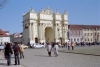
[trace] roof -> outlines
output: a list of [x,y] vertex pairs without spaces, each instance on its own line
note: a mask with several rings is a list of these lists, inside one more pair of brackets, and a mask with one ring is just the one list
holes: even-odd
[[8,36],[4,31],[0,29],[0,37],[7,37],[5,36],[9,37]]
[[4,31],[5,33],[9,33],[9,31]]
[[80,29],[100,29],[100,25],[68,25],[68,28],[71,29],[75,29],[79,30]]
[[68,25],[68,27],[69,29],[80,30],[82,29],[81,25]]

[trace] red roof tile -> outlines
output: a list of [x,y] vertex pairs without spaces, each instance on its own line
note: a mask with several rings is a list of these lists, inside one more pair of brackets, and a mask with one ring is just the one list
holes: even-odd
[[4,31],[0,29],[0,36],[4,36],[2,37],[8,36]]
[[75,29],[79,30],[80,29],[100,29],[100,25],[68,25],[68,28],[71,29]]

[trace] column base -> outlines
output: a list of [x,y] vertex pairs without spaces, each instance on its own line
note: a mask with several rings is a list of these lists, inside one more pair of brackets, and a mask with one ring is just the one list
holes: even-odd
[[60,42],[60,40],[58,39],[56,39],[55,42]]
[[36,43],[35,42],[35,40],[30,40],[30,44]]
[[40,40],[40,43],[44,43],[43,42],[45,43],[45,40]]
[[68,39],[64,39],[63,42],[64,43],[68,42],[69,40]]

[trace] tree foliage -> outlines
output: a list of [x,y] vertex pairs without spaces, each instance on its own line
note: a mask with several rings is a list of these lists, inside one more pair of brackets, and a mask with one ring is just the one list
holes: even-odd
[[8,0],[0,0],[0,9],[1,9],[6,5]]

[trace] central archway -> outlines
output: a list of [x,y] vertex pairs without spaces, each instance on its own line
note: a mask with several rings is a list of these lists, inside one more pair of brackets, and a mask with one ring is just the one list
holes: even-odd
[[48,42],[54,42],[54,32],[52,28],[53,27],[46,27],[45,30],[45,41]]

